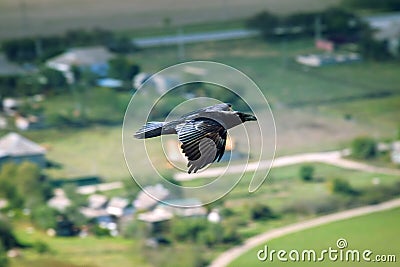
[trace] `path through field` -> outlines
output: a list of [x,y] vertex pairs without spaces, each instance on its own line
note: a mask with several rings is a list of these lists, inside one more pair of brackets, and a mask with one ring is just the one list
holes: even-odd
[[183,181],[192,180],[200,178],[214,178],[226,173],[227,174],[241,174],[245,169],[245,172],[250,172],[259,169],[263,169],[280,167],[298,164],[315,162],[328,164],[343,168],[373,173],[377,173],[400,176],[400,170],[373,166],[363,163],[343,158],[342,156],[348,154],[348,151],[345,150],[341,151],[335,151],[299,154],[287,156],[278,157],[273,160],[271,166],[271,161],[252,162],[247,164],[239,164],[231,166],[227,169],[223,167],[210,168],[202,172],[194,174],[181,173],[177,173],[174,178],[179,181]]

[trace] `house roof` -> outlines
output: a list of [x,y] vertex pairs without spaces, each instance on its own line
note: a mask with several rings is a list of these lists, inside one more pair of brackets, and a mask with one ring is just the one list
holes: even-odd
[[112,197],[108,205],[109,207],[124,208],[128,206],[129,204],[129,202],[127,198],[116,197]]
[[156,208],[155,210],[139,214],[137,219],[145,222],[152,223],[164,221],[169,220],[173,217],[173,214],[169,211],[164,209]]
[[58,69],[61,66],[88,66],[107,63],[113,56],[106,48],[99,46],[92,47],[74,48],[67,51],[66,52],[48,60],[47,63],[48,66]]
[[65,210],[67,207],[71,205],[71,200],[66,196],[64,191],[61,189],[58,189],[54,190],[54,197],[48,200],[47,205],[60,211],[61,211]]
[[93,194],[88,197],[88,206],[93,209],[98,209],[105,205],[107,201],[108,200],[106,196],[98,194]]
[[160,184],[157,184],[153,186],[148,186],[144,188],[143,189],[138,195],[136,199],[133,204],[135,208],[141,210],[148,209],[157,204],[157,200],[164,200],[169,194],[169,190],[164,187]]
[[169,205],[165,204],[159,204],[156,209],[163,209],[168,211],[172,213],[173,214],[184,217],[199,216],[204,216],[207,214],[207,210],[202,205],[201,207],[202,203],[199,199],[193,198],[187,198],[183,199],[168,200]]
[[79,210],[83,216],[84,215],[87,218],[96,218],[104,216],[108,216],[109,215],[107,211],[103,209],[96,209],[88,207],[81,207]]
[[18,75],[26,73],[26,71],[21,67],[20,66],[9,61],[7,59],[4,54],[1,53],[0,56],[0,75]]
[[129,200],[125,198],[117,197],[113,197],[109,202],[107,206],[106,210],[109,214],[114,215],[119,217],[123,215],[124,213],[124,209],[128,207],[129,205]]
[[16,133],[13,132],[6,135],[0,139],[0,156],[18,156],[37,155],[41,155],[45,154],[46,150],[44,148],[37,144]]

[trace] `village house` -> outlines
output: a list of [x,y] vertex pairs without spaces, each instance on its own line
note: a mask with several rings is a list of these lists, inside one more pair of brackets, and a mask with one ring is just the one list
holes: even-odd
[[180,199],[168,200],[168,204],[161,203],[157,205],[157,209],[159,209],[167,211],[176,216],[181,217],[203,217],[207,215],[207,210],[203,207],[201,202],[199,199],[193,198],[183,198],[185,199]]
[[142,191],[139,192],[137,197],[133,202],[133,206],[134,206],[136,210],[148,210],[155,206],[158,202],[164,200],[169,194],[169,190],[164,187],[160,184],[155,184],[157,185],[144,187]]
[[4,163],[9,162],[13,162],[17,164],[27,161],[34,163],[41,168],[44,168],[46,165],[46,160],[45,156],[46,152],[45,148],[29,140],[22,136],[17,133],[12,132],[6,135],[0,139],[0,168]]
[[397,56],[399,54],[400,36],[400,13],[389,13],[387,14],[382,14],[366,16],[363,18],[369,25],[373,30],[375,39],[381,41],[387,41],[388,49],[392,54]]
[[132,206],[127,198],[118,197],[115,197],[111,198],[106,208],[107,213],[118,218],[129,215],[133,214],[133,210],[134,210]]
[[47,205],[57,210],[62,212],[63,211],[68,207],[71,205],[71,201],[66,195],[63,189],[58,188],[54,190],[54,196],[50,199],[48,200]]
[[50,68],[57,70],[63,73],[69,83],[74,83],[73,67],[88,70],[97,75],[102,77],[106,76],[109,68],[108,61],[115,56],[104,47],[100,46],[90,47],[76,48],[70,49],[64,53],[50,59],[45,64]]

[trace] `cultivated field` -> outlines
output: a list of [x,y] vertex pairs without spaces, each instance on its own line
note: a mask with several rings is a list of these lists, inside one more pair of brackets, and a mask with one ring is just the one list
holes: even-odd
[[31,35],[35,34],[44,35],[60,33],[68,29],[101,27],[108,29],[124,29],[158,27],[163,27],[165,19],[169,18],[172,26],[215,21],[225,21],[246,18],[261,10],[267,9],[274,12],[287,13],[296,11],[321,9],[341,1],[337,0],[327,0],[323,1],[313,0],[250,0],[246,1],[240,0],[218,0],[192,1],[180,0],[134,0],[116,0],[112,1],[104,0],[93,1],[89,0],[22,0],[18,1],[8,0],[1,0],[0,5],[0,39],[24,35]]
[[[361,251],[369,249],[373,252],[371,259],[378,254],[391,254],[396,255],[397,261],[399,260],[399,252],[400,244],[397,237],[400,233],[397,221],[400,219],[400,209],[376,213],[339,222],[332,223],[328,225],[317,227],[286,236],[267,242],[269,248],[278,250],[282,249],[289,251],[293,249],[302,250],[313,249],[319,252],[330,247],[337,250],[336,241],[340,238],[345,238],[348,243],[347,249],[352,250],[356,249]],[[258,261],[256,252],[264,247],[258,246],[245,254],[228,266],[285,266],[322,266],[320,262],[311,263],[309,262],[281,262],[277,260],[262,262]],[[346,262],[326,260],[321,263],[326,266],[364,266],[368,265],[375,266],[398,266],[396,262],[389,263],[365,262]]]

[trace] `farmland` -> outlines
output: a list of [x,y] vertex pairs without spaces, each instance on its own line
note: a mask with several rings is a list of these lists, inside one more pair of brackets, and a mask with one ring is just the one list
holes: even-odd
[[0,24],[7,27],[2,27],[0,31],[0,39],[18,36],[37,34],[41,35],[56,34],[69,29],[101,27],[114,30],[164,27],[166,17],[170,19],[172,26],[218,21],[220,22],[246,18],[263,9],[284,13],[305,10],[314,10],[321,9],[339,2],[338,0],[319,1],[315,0],[299,0],[293,5],[292,1],[264,0],[236,1],[214,1],[210,0],[202,1],[194,1],[176,0],[160,1],[156,0],[144,1],[117,0],[112,2],[105,0],[97,0],[95,6],[91,0],[72,0],[68,1],[46,0],[22,1],[2,0],[0,4]]

